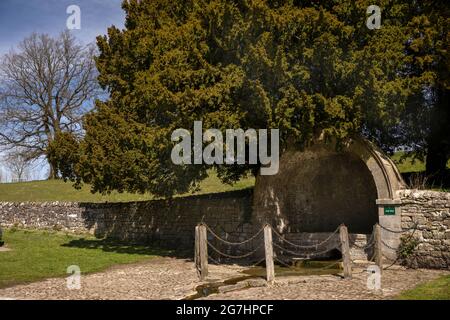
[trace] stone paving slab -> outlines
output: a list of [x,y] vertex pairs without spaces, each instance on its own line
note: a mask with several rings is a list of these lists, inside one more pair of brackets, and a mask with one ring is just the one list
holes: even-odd
[[[183,299],[196,293],[195,288],[201,284],[198,279],[193,262],[189,260],[172,258],[155,258],[139,264],[117,266],[102,272],[82,276],[81,290],[67,290],[65,278],[53,278],[42,281],[0,289],[0,299],[41,299],[45,300],[90,299],[131,299],[135,300],[148,299]],[[389,299],[404,290],[411,288],[420,283],[436,278],[441,275],[450,274],[450,271],[428,270],[407,270],[400,268],[384,271],[382,280],[384,290],[379,295],[367,290],[366,285],[367,274],[363,272],[354,275],[353,280],[344,280],[337,276],[312,276],[278,277],[275,284],[270,286],[244,288],[235,286],[240,290],[211,295],[202,299]],[[207,281],[216,282],[241,277],[244,267],[233,265],[210,265],[210,274]]]
[[[192,261],[172,258],[155,258],[142,263],[112,267],[104,272],[89,274],[81,277],[81,290],[67,290],[66,278],[53,278],[42,281],[0,289],[0,299],[53,300],[92,299],[99,300],[120,299],[147,300],[166,299],[181,299],[195,293],[195,287],[200,284]],[[221,280],[235,276],[242,267],[234,266],[211,266],[212,279]]]
[[291,277],[278,277],[273,285],[265,287],[251,288],[244,290],[211,295],[200,299],[229,300],[246,300],[250,299],[263,300],[379,300],[392,299],[403,291],[414,287],[418,284],[434,279],[442,275],[450,274],[449,271],[436,270],[412,269],[397,268],[392,270],[384,270],[382,278],[382,291],[376,292],[367,289],[367,274],[361,269],[355,270],[356,274],[349,280],[337,276],[329,275],[313,276]]

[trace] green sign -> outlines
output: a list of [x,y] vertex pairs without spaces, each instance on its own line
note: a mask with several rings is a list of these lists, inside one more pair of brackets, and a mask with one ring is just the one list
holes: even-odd
[[390,206],[386,206],[385,208],[384,206],[384,215],[395,215],[395,207]]

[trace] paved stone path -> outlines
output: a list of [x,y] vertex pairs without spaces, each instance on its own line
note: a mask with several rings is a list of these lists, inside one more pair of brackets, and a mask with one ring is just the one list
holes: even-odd
[[[82,277],[80,290],[67,290],[65,278],[54,278],[29,284],[0,289],[0,299],[183,299],[195,293],[195,287],[199,285],[198,279],[192,261],[172,258],[155,258],[139,264],[116,266],[104,272],[86,275]],[[366,289],[367,274],[363,273],[355,274],[352,280],[343,280],[336,276],[279,277],[274,285],[267,287],[255,287],[224,293],[210,295],[204,299],[387,299],[391,298],[403,290],[408,289],[419,283],[433,279],[444,274],[450,274],[450,271],[424,270],[406,270],[397,266],[395,270],[388,270],[383,273],[383,291],[379,294],[372,293]],[[218,266],[210,265],[209,281],[215,282],[242,276],[243,267],[235,266]]]
[[434,279],[449,272],[433,270],[406,270],[402,268],[395,270],[388,270],[384,271],[382,279],[382,288],[381,292],[375,292],[368,290],[366,285],[367,279],[367,273],[361,273],[355,274],[351,280],[345,280],[339,277],[330,275],[318,276],[294,277],[287,277],[279,278],[273,286],[267,287],[250,288],[245,290],[224,293],[222,294],[212,295],[201,299],[220,299],[225,300],[229,299],[244,300],[248,299],[265,300],[269,299],[294,300],[375,300],[392,299],[402,291],[412,288],[418,284]]

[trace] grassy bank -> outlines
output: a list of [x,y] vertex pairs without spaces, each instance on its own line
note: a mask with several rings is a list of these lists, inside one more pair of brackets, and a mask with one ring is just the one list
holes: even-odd
[[[82,189],[78,190],[74,188],[70,182],[66,183],[60,180],[52,180],[48,181],[37,181],[29,182],[0,184],[0,201],[17,202],[24,202],[29,201],[33,202],[58,201],[91,202],[117,202],[140,201],[150,200],[154,198],[151,194],[135,194],[114,192],[109,195],[91,194],[89,185],[84,185]],[[215,174],[211,174],[209,177],[202,181],[199,191],[193,194],[216,193],[243,189],[254,186],[254,177],[245,178],[233,185],[222,184]]]
[[[90,193],[90,186],[85,185],[79,190],[73,188],[70,182],[66,183],[60,180],[54,180],[52,181],[39,181],[16,183],[0,183],[0,201],[20,202],[33,201],[38,202],[55,201],[94,202],[117,202],[140,201],[150,200],[155,198],[150,194],[135,194],[114,192],[108,195],[94,194]],[[254,177],[245,178],[233,185],[228,185],[221,183],[216,174],[212,171],[209,177],[200,183],[200,190],[192,194],[202,194],[224,192],[244,189],[254,186],[255,181]],[[421,172],[425,171],[425,164],[419,160],[415,160],[411,157],[403,158],[404,153],[398,152],[392,156],[393,161],[395,162],[401,173],[405,174],[405,181],[409,182],[410,173]],[[450,171],[450,161],[448,166]],[[447,189],[441,188],[443,190],[447,191]],[[183,196],[189,195],[185,193]]]
[[67,276],[67,268],[72,265],[79,266],[82,274],[100,271],[114,265],[139,262],[157,256],[166,254],[169,252],[142,246],[131,246],[98,239],[88,236],[79,236],[53,232],[21,230],[5,230],[3,237],[7,246],[12,251],[0,252],[0,288],[26,282],[30,282],[52,277]]

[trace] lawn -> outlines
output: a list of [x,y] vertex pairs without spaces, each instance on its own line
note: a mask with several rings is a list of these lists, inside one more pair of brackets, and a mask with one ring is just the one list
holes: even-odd
[[412,172],[420,172],[425,171],[425,163],[422,161],[418,160],[414,160],[412,156],[408,156],[404,158],[403,159],[404,153],[405,152],[398,152],[394,154],[393,154],[391,158],[401,173]]
[[[413,158],[413,156],[408,156],[404,157],[405,153],[403,152],[397,152],[391,156],[391,158],[396,165],[400,172],[403,173],[421,172],[425,171],[425,164],[423,161],[419,160]],[[450,159],[447,163],[447,168],[450,169]]]
[[450,300],[450,275],[447,275],[426,283],[418,286],[410,290],[405,291],[398,296],[397,299],[402,300]]
[[[151,200],[155,197],[150,194],[136,194],[112,192],[110,195],[92,194],[88,185],[84,185],[80,190],[74,189],[71,182],[66,183],[60,180],[52,180],[50,181],[39,181],[16,183],[0,183],[0,201],[19,202],[31,201],[31,202],[60,201],[89,202],[118,202],[141,201]],[[200,190],[190,194],[201,194],[224,192],[254,187],[255,182],[255,177],[250,177],[244,178],[232,185],[223,184],[218,178],[214,171],[211,171],[209,177],[202,181],[200,185]],[[420,172],[425,170],[425,164],[419,160],[413,161],[411,157],[402,158],[403,153],[399,152],[391,157],[398,167],[401,173],[405,173]],[[450,160],[448,166],[450,170]],[[186,196],[189,194],[179,195]]]
[[141,246],[132,246],[94,238],[88,235],[80,236],[54,232],[7,229],[4,233],[4,239],[7,246],[12,251],[0,252],[0,288],[20,283],[35,281],[51,277],[67,276],[67,267],[74,265],[79,266],[82,274],[100,271],[114,265],[139,262],[156,256],[169,254],[167,251]]
[[[51,180],[49,181],[39,181],[15,183],[0,183],[0,201],[17,202],[24,202],[29,201],[33,202],[58,201],[91,202],[118,202],[141,201],[150,200],[154,198],[151,194],[135,194],[114,192],[109,195],[91,194],[89,185],[84,185],[81,190],[74,189],[71,182],[66,183],[60,180]],[[202,181],[199,191],[195,192],[194,194],[216,193],[244,189],[254,186],[255,181],[254,177],[245,178],[232,185],[223,184],[213,172],[209,177]]]

